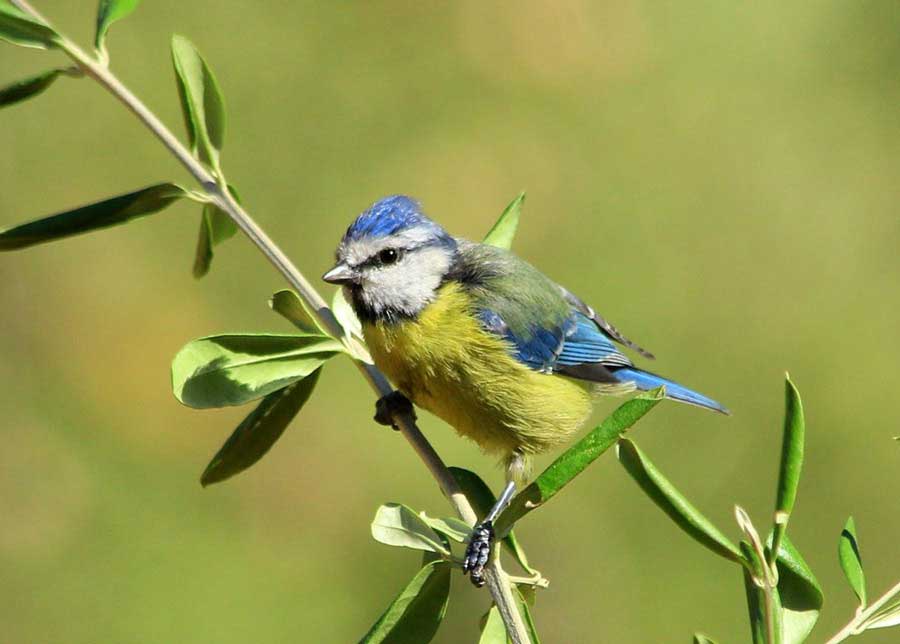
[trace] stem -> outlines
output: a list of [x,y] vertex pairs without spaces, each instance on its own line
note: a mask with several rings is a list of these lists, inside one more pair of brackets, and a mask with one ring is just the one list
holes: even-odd
[[894,596],[900,592],[900,582],[890,589],[870,606],[864,610],[858,611],[854,618],[829,640],[825,644],[836,644],[862,632],[861,628],[875,614]]
[[783,626],[780,613],[776,606],[777,568],[774,563],[770,565],[759,535],[746,511],[741,506],[736,505],[734,510],[736,520],[741,530],[749,540],[750,548],[761,570],[762,578],[758,578],[751,559],[747,559],[745,565],[754,585],[762,591],[763,597],[763,613],[767,644],[781,644],[783,637]]
[[511,584],[508,576],[499,564],[499,544],[497,544],[494,557],[488,568],[487,585],[500,614],[510,638],[514,644],[529,644],[531,641],[521,615],[516,605],[512,592]]
[[[331,335],[345,343],[343,330],[325,301],[305,277],[267,234],[263,231],[228,191],[224,181],[220,182],[207,170],[155,115],[109,70],[108,66],[90,56],[67,37],[60,33],[60,46],[89,77],[93,78],[131,111],[194,177],[219,208],[228,214],[245,235],[250,239],[310,307],[318,320]],[[477,521],[477,515],[443,461],[409,414],[395,419],[397,426],[436,480],[441,490],[451,503],[462,520],[473,526]],[[515,644],[528,644],[530,640],[512,595],[509,582],[497,558],[488,565],[487,578],[492,597],[502,616],[506,630]],[[385,376],[374,366],[355,359],[355,363],[374,391],[381,397],[392,392],[392,388]],[[49,25],[48,21],[24,0],[10,0],[22,11]]]
[[781,638],[776,633],[775,618],[776,620],[773,588],[767,584],[763,590],[764,600],[764,612],[766,631],[766,640],[768,644],[781,644]]

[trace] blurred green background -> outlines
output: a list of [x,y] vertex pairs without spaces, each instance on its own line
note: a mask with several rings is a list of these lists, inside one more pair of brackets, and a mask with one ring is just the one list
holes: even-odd
[[[146,2],[109,36],[114,70],[180,135],[182,126],[167,46],[172,31],[190,36],[218,74],[230,115],[223,165],[255,217],[317,284],[349,219],[375,199],[396,192],[412,194],[453,233],[478,239],[521,188],[529,194],[515,248],[659,356],[653,368],[721,400],[735,412],[731,419],[665,403],[631,434],[665,473],[729,534],[738,537],[731,509],[740,502],[759,525],[766,523],[774,500],[786,369],[804,394],[808,423],[807,462],[790,533],[826,589],[826,606],[812,641],[823,641],[851,617],[855,603],[836,562],[837,537],[849,513],[856,516],[872,596],[900,578],[897,418],[900,294],[900,4],[892,0],[794,3],[671,2],[439,3],[179,2]],[[355,642],[417,568],[418,555],[373,543],[367,529],[379,503],[398,500],[437,515],[450,512],[434,483],[402,437],[372,424],[373,396],[347,360],[330,363],[313,399],[266,460],[234,480],[202,491],[198,473],[249,408],[197,413],[172,398],[168,372],[171,357],[188,339],[220,331],[290,331],[265,303],[283,281],[242,237],[221,247],[210,275],[198,283],[190,275],[200,207],[183,204],[129,226],[0,257],[0,401],[4,417],[0,455],[0,622],[3,642]],[[727,643],[749,640],[740,573],[681,534],[607,454],[547,507],[518,528],[532,561],[553,583],[539,598],[534,617],[547,642],[687,642],[696,629]],[[191,180],[123,108],[91,82],[62,79],[45,96],[0,112],[0,228],[161,180]],[[449,611],[437,642],[471,642],[490,598],[455,575]],[[477,470],[496,487],[503,478],[494,461],[424,413],[422,427],[448,462]],[[90,43],[95,3],[37,0],[34,4],[69,34]],[[0,46],[0,83],[63,61],[59,54]],[[866,642],[897,642],[896,631],[864,635]],[[617,402],[599,403],[598,418]]]

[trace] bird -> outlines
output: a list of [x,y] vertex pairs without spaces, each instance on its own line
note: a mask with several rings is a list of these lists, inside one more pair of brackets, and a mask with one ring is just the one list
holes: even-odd
[[493,546],[493,522],[528,476],[532,457],[567,442],[588,420],[597,394],[624,394],[664,387],[665,398],[725,414],[730,413],[719,402],[637,366],[622,350],[626,348],[649,360],[655,357],[626,336],[582,300],[509,250],[456,237],[425,214],[419,202],[403,194],[379,199],[355,218],[337,246],[335,266],[323,275],[324,281],[341,286],[358,319],[373,362],[391,381],[397,390],[377,403],[376,421],[390,426],[396,413],[412,413],[413,404],[434,414],[487,452],[499,456],[505,468],[506,486],[489,514],[473,529],[462,568],[476,586],[484,585],[484,568]]

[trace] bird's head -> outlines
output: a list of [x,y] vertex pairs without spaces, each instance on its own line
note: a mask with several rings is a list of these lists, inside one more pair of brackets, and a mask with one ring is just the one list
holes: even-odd
[[327,282],[343,285],[360,319],[391,321],[415,317],[436,295],[437,290],[452,267],[458,243],[439,225],[424,215],[419,204],[409,197],[398,195],[381,199],[357,217],[345,233],[336,253],[337,264],[322,277]]

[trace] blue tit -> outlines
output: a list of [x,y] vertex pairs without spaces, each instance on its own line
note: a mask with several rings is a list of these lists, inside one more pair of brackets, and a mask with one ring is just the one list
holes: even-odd
[[[593,396],[651,390],[663,385],[669,399],[728,414],[721,404],[681,385],[634,366],[617,344],[648,358],[652,357],[576,296],[509,251],[451,236],[444,228],[427,217],[414,199],[400,195],[384,198],[359,215],[344,234],[336,253],[337,264],[322,279],[341,286],[362,324],[363,334],[375,363],[408,401],[435,414],[488,452],[500,456],[506,466],[508,484],[495,507],[471,538],[465,562],[477,586],[483,584],[482,568],[490,551],[492,523],[527,474],[530,457],[568,441],[591,415]],[[389,422],[389,412],[378,420]]]

